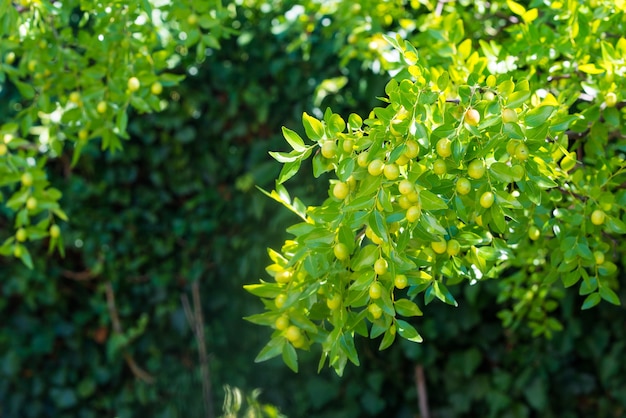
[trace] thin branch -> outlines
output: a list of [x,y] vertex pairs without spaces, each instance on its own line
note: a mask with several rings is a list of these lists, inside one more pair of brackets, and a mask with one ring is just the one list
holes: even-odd
[[[107,281],[105,284],[106,297],[107,301],[107,305],[111,319],[113,330],[115,333],[122,334],[123,332],[115,300],[115,295],[111,281]],[[131,354],[124,348],[123,356],[132,372],[135,376],[146,383],[151,384],[155,383],[155,378],[150,374],[138,366]]]
[[418,399],[418,404],[421,418],[430,418],[427,395],[426,384],[423,367],[421,364],[415,365],[415,373],[416,387]]
[[62,276],[66,278],[78,281],[87,281],[96,278],[96,274],[95,276],[90,270],[87,270],[79,272],[75,272],[67,270],[63,270],[61,273]]
[[189,300],[187,295],[182,293],[181,297],[181,301],[183,306],[184,313],[189,325],[194,333],[195,335],[195,328],[193,315],[190,306]]
[[446,0],[439,0],[436,7],[435,11],[435,15],[439,17],[440,16],[442,15],[443,11],[444,4],[446,3]]
[[200,366],[200,370],[202,379],[203,395],[205,414],[206,418],[215,418],[214,411],[209,363],[204,334],[204,322],[200,297],[199,281],[197,280],[192,283],[193,313],[187,294],[181,295],[181,300],[186,318],[194,334],[198,347],[198,354]]

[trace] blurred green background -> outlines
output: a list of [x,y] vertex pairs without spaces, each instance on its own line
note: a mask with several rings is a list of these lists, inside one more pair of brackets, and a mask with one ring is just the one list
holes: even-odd
[[[377,352],[378,342],[358,341],[362,367],[349,366],[341,380],[330,369],[317,373],[318,351],[301,355],[300,374],[293,374],[278,358],[258,365],[252,361],[269,337],[269,330],[245,322],[242,317],[262,311],[262,305],[241,287],[265,277],[266,247],[280,247],[294,216],[254,187],[271,188],[280,168],[267,151],[286,149],[280,132],[283,125],[300,132],[302,111],[319,115],[328,105],[339,114],[357,113],[365,117],[383,93],[389,77],[369,44],[379,42],[378,31],[402,30],[406,18],[419,19],[422,12],[402,2],[336,2],[332,15],[314,3],[240,1],[237,16],[228,23],[238,34],[222,42],[221,50],[210,50],[201,63],[188,56],[178,70],[188,76],[181,86],[168,91],[171,102],[166,112],[154,115],[131,115],[131,137],[120,154],[100,153],[98,143],[91,143],[76,167],[70,168],[71,153],[50,163],[50,179],[63,193],[62,204],[71,219],[63,228],[67,256],[47,255],[45,242],[31,248],[36,266],[32,272],[10,258],[0,260],[0,417],[204,417],[202,380],[197,341],[184,310],[183,298],[193,306],[193,282],[199,284],[215,414],[220,415],[226,384],[249,394],[260,387],[259,402],[273,405],[290,417],[416,417],[419,413],[415,375],[419,366],[424,370],[431,417],[531,417],[626,416],[626,318],[623,308],[603,304],[590,311],[579,312],[580,298],[570,292],[555,315],[566,327],[551,340],[533,339],[525,328],[503,330],[498,315],[498,282],[456,288],[461,304],[457,309],[437,303],[427,306],[416,325],[426,341],[420,345],[402,342],[383,352]],[[327,192],[327,180],[307,177],[291,179],[286,187],[306,203],[317,203]],[[114,332],[109,305],[113,294],[123,334]],[[156,379],[153,383],[143,382],[129,367],[127,358]],[[6,85],[0,98],[6,105],[16,98],[15,90]],[[478,38],[478,23],[468,18],[466,31]],[[466,6],[468,14],[483,2]],[[0,228],[8,228],[5,219],[0,216]],[[505,24],[493,18],[488,25]]]

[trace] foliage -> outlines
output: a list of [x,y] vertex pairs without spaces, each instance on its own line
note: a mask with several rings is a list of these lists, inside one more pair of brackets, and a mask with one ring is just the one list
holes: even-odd
[[[162,95],[171,98],[166,108],[156,116],[131,110],[123,152],[101,152],[101,140],[95,135],[81,149],[81,158],[72,164],[75,149],[67,143],[58,157],[48,159],[40,172],[63,196],[61,202],[69,220],[60,227],[64,257],[47,253],[48,239],[27,242],[34,268],[30,270],[7,257],[0,260],[0,321],[5,325],[0,332],[0,412],[4,416],[195,416],[203,407],[196,346],[180,298],[190,294],[191,284],[200,280],[215,402],[219,409],[222,384],[228,383],[246,390],[256,387],[276,388],[267,394],[275,404],[285,398],[280,388],[286,374],[279,368],[249,368],[261,338],[241,317],[253,313],[251,300],[241,295],[245,279],[261,270],[267,244],[276,245],[285,238],[278,225],[291,221],[290,214],[276,214],[272,203],[254,188],[254,183],[268,188],[278,171],[266,152],[280,145],[279,131],[281,122],[295,124],[303,110],[313,108],[308,99],[322,79],[338,76],[338,67],[324,65],[336,54],[331,40],[319,41],[312,61],[304,61],[299,53],[284,54],[285,47],[293,38],[287,34],[272,35],[273,18],[284,11],[252,8],[233,17],[227,26],[239,29],[236,37],[221,40],[223,49],[211,50],[205,61],[199,64],[192,53],[181,57],[181,64],[170,71],[189,76],[178,86],[165,86]],[[363,108],[371,106],[371,98],[357,88],[342,97],[343,104]],[[348,75],[348,85],[382,85],[377,76],[357,70]],[[23,100],[9,80],[3,86],[1,104],[10,107]],[[106,296],[109,284],[114,293],[122,330],[114,330]],[[137,365],[156,380],[152,385],[137,379],[124,357],[131,354]],[[10,212],[2,212],[1,229],[6,232],[14,228]],[[309,184],[302,184],[298,191],[315,195]],[[267,63],[250,73],[250,62]],[[2,124],[16,115],[2,112]],[[284,91],[265,86],[283,84]]]
[[44,2],[37,0],[23,0],[18,5],[5,1],[0,8],[2,35],[0,42],[0,82],[18,90],[17,100],[4,104],[2,113],[8,117],[0,128],[0,185],[4,186],[2,199],[7,217],[15,220],[15,230],[3,240],[0,255],[13,255],[32,268],[33,263],[25,242],[49,237],[49,248],[64,250],[56,219],[67,221],[67,216],[59,205],[60,192],[47,182],[45,166],[47,158],[61,157],[65,146],[73,147],[72,164],[76,162],[85,146],[94,138],[99,138],[102,149],[114,151],[122,149],[122,140],[130,138],[127,131],[129,108],[144,113],[162,110],[168,102],[160,97],[164,87],[175,86],[184,77],[171,71],[188,52],[189,48],[197,48],[199,61],[203,61],[205,48],[219,48],[218,40],[230,33],[221,23],[231,12],[219,2],[164,2],[159,7],[149,2],[130,2],[126,3],[90,1]]
[[[292,151],[271,153],[284,166],[270,195],[302,219],[287,230],[294,237],[286,241],[280,252],[268,250],[273,263],[265,269],[275,280],[245,287],[263,300],[267,312],[246,318],[255,323],[276,328],[271,339],[257,357],[257,362],[281,355],[287,366],[297,371],[297,350],[321,344],[320,368],[327,362],[341,375],[348,360],[360,364],[354,336],[382,337],[379,349],[390,347],[397,335],[415,343],[423,340],[410,318],[423,315],[415,299],[422,294],[426,305],[435,299],[458,306],[449,287],[466,281],[474,285],[495,277],[503,284],[498,300],[512,304],[499,313],[506,327],[526,319],[534,335],[550,337],[564,325],[549,313],[557,308],[564,289],[578,284],[578,293],[585,296],[581,309],[592,308],[603,299],[618,306],[616,274],[623,252],[619,237],[626,232],[624,179],[624,119],[622,98],[626,90],[625,71],[624,5],[612,3],[549,5],[534,1],[531,9],[509,0],[505,5],[515,17],[489,40],[472,41],[465,33],[464,22],[470,20],[453,9],[440,16],[436,12],[417,21],[421,33],[406,41],[400,36],[384,36],[398,58],[393,69],[397,75],[385,87],[384,106],[374,108],[364,120],[355,113],[345,119],[327,108],[321,120],[303,113],[303,126],[311,145],[287,127],[282,131]],[[314,177],[330,172],[328,198],[319,206],[307,206],[289,195],[283,183],[298,173],[301,163],[312,156]]]
[[[283,226],[300,219],[253,187],[270,190],[280,169],[267,154],[268,150],[290,151],[282,138],[280,125],[290,126],[302,139],[307,135],[300,122],[303,112],[322,120],[326,105],[341,115],[359,114],[365,117],[384,93],[388,70],[398,67],[397,56],[377,32],[398,31],[439,52],[447,44],[435,30],[442,23],[433,17],[438,1],[405,4],[386,2],[364,3],[358,13],[345,6],[348,2],[296,1],[272,2],[240,0],[230,8],[222,28],[236,31],[229,39],[220,39],[221,49],[206,49],[203,59],[178,47],[172,58],[181,62],[165,72],[188,76],[177,85],[165,86],[160,98],[169,102],[159,115],[144,114],[138,109],[130,109],[123,152],[101,152],[102,142],[95,133],[81,150],[81,157],[72,165],[75,148],[72,139],[64,141],[61,153],[46,160],[40,174],[63,195],[59,202],[70,221],[59,224],[65,257],[48,252],[48,239],[26,241],[35,268],[31,270],[8,257],[0,258],[0,413],[3,417],[62,416],[198,416],[204,412],[198,345],[180,301],[199,283],[216,411],[227,397],[221,385],[239,387],[246,395],[261,387],[258,403],[276,405],[284,415],[314,417],[415,416],[418,410],[413,370],[423,365],[432,416],[623,416],[624,407],[624,310],[607,303],[579,313],[584,297],[569,291],[550,314],[565,327],[550,340],[536,339],[524,328],[501,330],[497,299],[515,289],[505,280],[486,281],[475,287],[465,281],[448,289],[460,306],[453,310],[442,304],[419,305],[425,314],[415,326],[427,343],[414,345],[403,340],[378,353],[378,341],[355,339],[361,367],[347,367],[341,380],[328,368],[317,373],[294,374],[277,358],[257,365],[251,362],[267,337],[266,330],[240,320],[259,312],[254,297],[240,290],[264,269],[267,246],[278,248],[286,236]],[[466,35],[477,42],[509,29],[510,12],[505,3],[476,1],[446,4],[443,15],[456,10],[463,19]],[[328,182],[335,174],[327,171],[317,181],[301,174],[288,181],[289,192],[307,202],[319,202],[329,195]],[[0,92],[1,124],[16,116],[15,103],[29,104],[7,77]],[[318,352],[297,351],[301,371],[315,369]],[[116,332],[107,303],[107,288],[113,290],[121,328]],[[155,380],[152,384],[140,380],[125,360],[128,355]],[[8,236],[15,233],[13,213],[4,210],[0,227]],[[618,252],[604,256],[621,270],[622,262]],[[293,19],[292,8],[304,5],[303,18]],[[77,80],[65,78],[70,94]],[[302,170],[311,170],[310,159],[303,161]],[[115,121],[107,117],[90,126]],[[502,275],[517,272],[513,264]],[[536,258],[529,246],[527,260]],[[447,58],[432,55],[444,65]],[[9,184],[2,192],[14,192]]]

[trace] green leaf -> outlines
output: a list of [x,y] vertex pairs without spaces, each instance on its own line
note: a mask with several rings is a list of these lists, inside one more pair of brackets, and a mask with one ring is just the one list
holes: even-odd
[[322,122],[304,112],[303,115],[303,124],[307,135],[312,141],[317,141],[323,138],[325,134],[324,129]]
[[284,164],[279,175],[277,181],[279,185],[283,183],[295,175],[298,171],[301,165],[302,159],[297,160]]
[[529,99],[531,94],[530,91],[517,91],[508,96],[507,105],[510,108],[516,108],[523,104],[524,103]]
[[447,88],[450,79],[447,71],[445,71],[438,77],[437,82],[437,86],[439,90],[443,91]]
[[397,332],[404,338],[410,341],[418,343],[422,342],[423,338],[419,334],[415,328],[407,322],[403,320],[396,320],[397,328]]
[[354,342],[354,338],[353,334],[344,333],[341,336],[339,341],[342,348],[351,362],[357,366],[361,365],[360,364],[358,356]]
[[439,281],[435,281],[433,284],[433,291],[436,297],[443,302],[454,306],[458,306],[457,302],[447,288],[443,283]]
[[388,328],[385,332],[385,333],[381,342],[379,346],[379,350],[381,351],[389,347],[394,342],[396,334],[395,332],[391,332],[391,328]]
[[281,354],[283,350],[283,346],[290,344],[286,344],[286,340],[281,336],[278,336],[271,339],[268,343],[259,353],[253,362],[257,363],[265,361],[275,357]]
[[296,161],[301,158],[300,154],[289,153],[283,152],[276,152],[270,151],[269,154],[276,160],[281,163],[287,163]]
[[496,162],[489,167],[489,171],[492,177],[501,182],[506,183],[510,183],[514,181],[513,177],[511,173],[511,168],[506,164],[500,162]]
[[379,251],[378,246],[372,245],[367,245],[361,249],[354,258],[351,267],[353,271],[359,271],[368,268],[372,269],[374,262],[378,259]]
[[546,122],[553,112],[555,108],[554,106],[540,106],[540,107],[533,109],[526,114],[525,121],[526,125],[533,128],[541,125]]
[[256,324],[261,325],[267,325],[265,326],[273,325],[276,319],[276,312],[265,312],[264,313],[247,316],[243,318],[243,319]]
[[413,302],[407,299],[403,299],[395,300],[394,304],[395,310],[399,315],[407,317],[418,316],[422,316],[423,314],[419,307]]
[[513,13],[514,13],[521,16],[526,13],[526,9],[520,4],[512,0],[507,0],[507,5]]
[[282,349],[282,358],[285,364],[292,370],[297,373],[298,371],[298,364],[297,353],[294,347],[290,344],[284,342]]
[[348,123],[349,127],[354,131],[358,130],[362,127],[363,122],[362,118],[357,114],[353,113],[349,115]]
[[603,285],[603,286],[599,288],[599,294],[601,298],[609,302],[610,303],[618,306],[621,305],[620,299],[614,291],[605,285]]
[[444,200],[438,196],[428,190],[423,190],[419,192],[420,203],[423,210],[438,210],[447,209],[448,207]]
[[245,290],[254,295],[264,298],[275,298],[278,294],[282,292],[281,288],[278,284],[270,283],[263,283],[261,284],[257,284],[245,285],[243,286]]
[[284,137],[294,150],[300,152],[304,152],[307,148],[304,143],[301,137],[295,132],[283,126],[282,129],[283,135]]
[[601,297],[599,293],[590,293],[586,298],[581,308],[583,310],[589,309],[595,306],[601,301]]

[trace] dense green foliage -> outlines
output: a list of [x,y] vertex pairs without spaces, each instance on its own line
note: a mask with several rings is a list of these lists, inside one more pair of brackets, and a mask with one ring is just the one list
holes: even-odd
[[[35,192],[49,184],[63,194],[59,203],[68,217],[67,224],[49,216],[47,208],[29,218],[56,223],[63,229],[55,251],[48,254],[51,240],[43,233],[35,236],[32,229],[24,247],[32,256],[33,270],[9,257],[0,259],[0,410],[0,417],[201,416],[203,412],[202,377],[197,345],[181,300],[186,294],[191,305],[194,283],[199,283],[216,412],[224,395],[232,411],[236,391],[222,390],[224,384],[237,386],[250,393],[249,404],[257,408],[255,387],[261,387],[260,402],[276,404],[285,415],[314,417],[415,416],[418,409],[414,375],[417,366],[423,366],[432,416],[622,416],[625,410],[624,309],[606,304],[580,313],[585,296],[566,291],[549,315],[564,326],[551,340],[533,338],[525,326],[503,330],[498,311],[528,309],[507,300],[512,291],[525,294],[528,274],[512,263],[505,266],[505,277],[517,278],[518,287],[494,279],[471,287],[466,281],[449,288],[459,308],[434,303],[421,307],[425,315],[415,323],[425,342],[419,345],[402,341],[379,353],[379,341],[354,340],[362,366],[346,368],[341,379],[328,369],[316,374],[319,350],[299,353],[300,374],[294,374],[278,359],[254,365],[253,360],[270,333],[241,319],[259,312],[258,300],[241,289],[261,276],[267,261],[266,247],[279,248],[286,237],[285,227],[299,219],[253,186],[271,190],[281,168],[268,154],[268,150],[286,150],[280,126],[288,126],[304,138],[308,132],[300,128],[303,111],[321,120],[326,105],[347,119],[351,112],[365,117],[385,94],[386,72],[399,66],[379,33],[398,30],[437,51],[448,43],[435,30],[442,22],[432,19],[438,2],[421,6],[388,2],[361,2],[360,8],[344,2],[273,2],[241,1],[221,17],[223,26],[236,32],[200,58],[171,44],[176,60],[167,70],[172,80],[186,79],[175,85],[154,74],[164,84],[162,113],[149,115],[136,106],[129,114],[123,151],[103,153],[101,135],[94,133],[79,151],[75,143],[76,125],[62,125],[61,148],[34,150],[20,142],[9,142],[11,156],[33,171],[29,158],[49,157],[35,174]],[[481,1],[470,5],[447,5],[443,15],[463,16],[466,36],[477,43],[484,25],[492,35],[508,30],[511,13],[505,3],[495,1],[487,13]],[[308,205],[328,198],[329,173],[312,180],[301,174],[285,184]],[[20,117],[14,110],[32,103],[8,77],[2,82],[0,124],[5,127]],[[100,121],[93,112],[101,93],[83,100],[85,112],[77,120],[93,127],[116,122],[117,112]],[[0,221],[2,239],[13,239],[18,228],[16,211],[4,207]],[[60,102],[85,79],[67,78],[54,84]],[[119,75],[120,103],[111,102],[110,110],[124,107],[126,75]],[[1,189],[6,199],[21,188],[14,177]],[[605,256],[621,270],[623,263],[618,240],[613,253]],[[535,247],[529,249],[515,263],[535,259]],[[3,40],[1,52],[22,47]],[[114,294],[119,329],[109,304]],[[300,173],[308,173],[315,167],[305,160]],[[40,137],[34,130],[25,138],[36,144]],[[176,17],[186,27],[187,11]],[[150,90],[143,89],[140,96],[150,100]]]
[[[375,107],[365,119],[354,113],[345,118],[327,108],[321,120],[304,113],[303,124],[310,145],[288,127],[282,131],[292,150],[271,155],[284,165],[271,196],[288,207],[302,219],[287,230],[294,237],[286,241],[280,252],[269,250],[272,263],[266,270],[276,281],[247,286],[248,291],[262,298],[268,311],[247,319],[276,329],[257,362],[281,355],[287,365],[297,371],[297,349],[308,349],[316,343],[322,346],[320,368],[327,362],[341,375],[347,362],[361,364],[354,341],[355,335],[382,339],[379,348],[384,350],[399,336],[418,344],[423,340],[410,318],[422,315],[418,295],[427,304],[436,299],[456,307],[458,303],[448,288],[465,280],[474,286],[491,278],[503,282],[499,300],[512,300],[514,306],[499,313],[506,327],[526,320],[536,336],[550,337],[564,325],[549,313],[556,309],[565,289],[578,284],[579,293],[586,296],[581,309],[595,307],[602,299],[619,306],[616,262],[624,252],[619,239],[626,231],[623,212],[626,207],[623,107],[626,44],[624,7],[611,2],[552,4],[535,3],[528,8],[509,0],[505,5],[514,15],[506,28],[494,31],[491,39],[474,42],[464,28],[470,17],[458,9],[441,16],[438,11],[415,23],[420,33],[384,37],[391,47],[387,63],[396,75],[385,87],[384,106]],[[329,196],[321,205],[308,207],[289,195],[283,183],[297,174],[303,161],[312,156],[314,177],[331,171]]]

